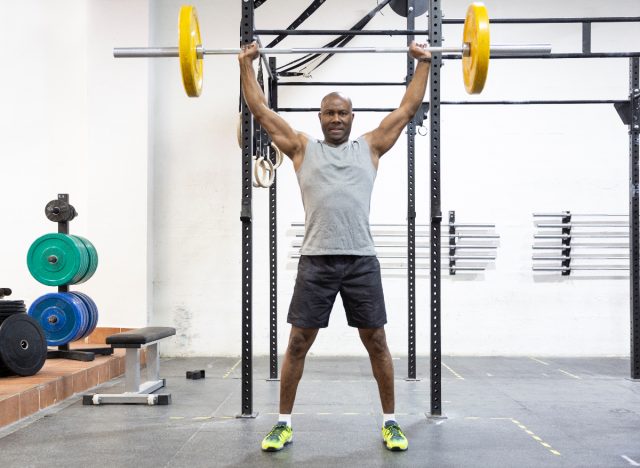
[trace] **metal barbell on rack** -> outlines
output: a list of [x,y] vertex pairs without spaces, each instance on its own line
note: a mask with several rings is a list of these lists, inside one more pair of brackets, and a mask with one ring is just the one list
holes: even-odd
[[[486,7],[481,3],[472,3],[467,10],[464,24],[462,45],[458,47],[427,47],[426,50],[435,53],[453,54],[462,56],[463,81],[468,94],[477,94],[482,91],[487,77],[490,55],[498,56],[550,54],[552,47],[548,44],[508,45],[490,45],[489,19]],[[184,88],[188,96],[197,97],[201,94],[203,81],[203,55],[213,55],[238,54],[241,49],[205,49],[202,45],[197,13],[194,6],[185,5],[180,8],[179,19],[179,38],[177,47],[115,48],[113,53],[115,58],[164,57],[179,57]],[[326,47],[324,48],[261,48],[259,53],[268,54],[371,53],[408,53],[409,47],[384,48],[380,47],[358,47],[354,48]]]

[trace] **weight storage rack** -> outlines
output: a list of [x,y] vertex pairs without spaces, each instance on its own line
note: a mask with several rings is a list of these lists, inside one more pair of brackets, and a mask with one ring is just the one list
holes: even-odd
[[[96,354],[103,355],[113,355],[113,348],[109,347],[74,349],[70,349],[69,343],[57,347],[57,350],[49,350],[47,354],[47,359],[56,359],[60,358],[81,361],[93,361]],[[58,229],[58,233],[69,235],[69,221],[57,221]],[[69,194],[58,194],[57,199],[69,205]],[[67,285],[57,286],[59,293],[69,292],[69,286]]]

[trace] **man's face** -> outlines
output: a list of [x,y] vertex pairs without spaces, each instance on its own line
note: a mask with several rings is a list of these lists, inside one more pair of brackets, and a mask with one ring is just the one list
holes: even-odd
[[346,98],[336,95],[329,95],[323,99],[319,116],[321,126],[325,141],[330,144],[336,146],[343,143],[348,140],[350,134],[354,116],[352,110],[351,102]]

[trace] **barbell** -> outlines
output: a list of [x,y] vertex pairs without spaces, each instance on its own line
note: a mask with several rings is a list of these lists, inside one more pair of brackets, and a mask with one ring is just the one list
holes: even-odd
[[[453,54],[462,56],[463,81],[468,94],[478,94],[483,90],[487,75],[490,55],[499,56],[550,54],[551,48],[550,44],[490,45],[489,18],[485,5],[477,2],[469,5],[464,22],[462,45],[458,47],[426,47],[425,50],[435,53]],[[202,44],[197,12],[194,6],[182,5],[179,15],[179,32],[178,47],[114,48],[113,54],[115,58],[164,57],[179,57],[183,84],[188,97],[197,97],[201,94],[203,81],[203,55],[212,55],[239,54],[241,49],[204,49]],[[322,48],[261,48],[259,53],[267,55],[278,54],[361,53],[408,53],[409,47],[356,47],[352,48],[332,47]]]

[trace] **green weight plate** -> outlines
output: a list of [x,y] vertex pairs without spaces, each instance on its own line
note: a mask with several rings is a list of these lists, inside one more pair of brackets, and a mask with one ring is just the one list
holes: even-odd
[[35,240],[29,249],[27,256],[27,264],[30,272],[35,279],[41,283],[50,286],[57,286],[71,284],[84,276],[89,268],[89,255],[83,243],[71,236],[58,233],[50,233]]
[[85,274],[75,284],[83,283],[90,279],[97,270],[98,262],[98,255],[97,251],[94,246],[89,240],[85,238],[80,236],[74,235],[74,237],[83,243],[88,253],[89,259],[89,266]]
[[88,249],[86,243],[85,245],[84,239],[79,236],[73,235],[68,236],[73,238],[82,246],[80,250],[83,256],[87,263],[83,263],[83,267],[73,279],[73,284],[78,284],[83,282],[90,278],[93,274],[89,274],[91,267],[91,256]]

